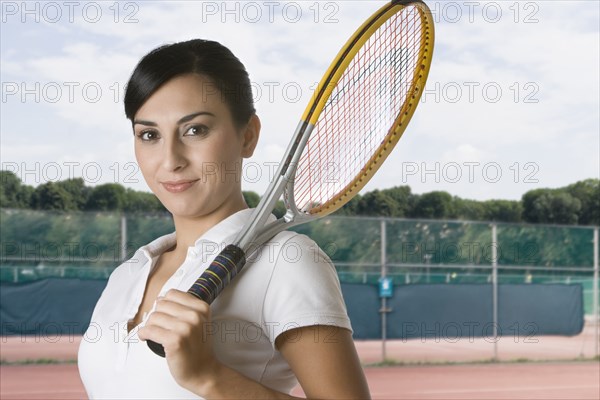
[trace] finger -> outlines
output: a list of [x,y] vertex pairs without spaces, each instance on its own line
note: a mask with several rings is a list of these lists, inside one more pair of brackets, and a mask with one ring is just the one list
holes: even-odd
[[210,306],[205,302],[188,293],[178,293],[180,294],[167,296],[157,298],[156,302],[157,306],[161,305],[171,307],[171,309],[175,308],[182,309],[189,309],[194,310],[202,314],[209,314],[210,310]]
[[171,338],[180,338],[193,336],[194,329],[200,324],[193,324],[180,318],[172,316],[168,314],[158,312],[154,312],[149,318],[145,326],[150,327],[155,327],[159,328],[163,331],[169,333]]
[[205,302],[192,294],[175,289],[171,289],[167,291],[163,299],[169,300],[198,310],[199,311],[209,310],[209,305]]
[[209,314],[203,312],[185,305],[164,299],[162,299],[157,301],[155,312],[162,313],[186,322],[196,325],[209,319]]
[[171,314],[177,314],[182,313],[189,310],[195,310],[195,308],[189,306],[189,305],[169,299],[165,297],[157,298],[156,303],[155,310]]
[[195,341],[205,342],[213,330],[209,325],[192,324],[181,319],[161,312],[153,312],[150,316],[146,323],[138,332],[138,337],[142,340],[149,339],[165,345],[165,343],[176,343],[179,348],[183,339],[193,337]]
[[165,313],[157,311],[152,312],[147,320],[145,326],[157,326],[163,329],[171,331],[175,331],[184,326],[189,326],[189,323],[178,316]]
[[140,340],[151,340],[158,343],[163,343],[173,334],[169,330],[162,326],[155,324],[147,324],[147,325],[140,327],[137,333]]
[[172,351],[176,351],[182,347],[182,337],[170,330],[157,325],[147,325],[140,328],[138,332],[138,337],[144,341],[150,340],[161,344],[165,351],[167,358]]

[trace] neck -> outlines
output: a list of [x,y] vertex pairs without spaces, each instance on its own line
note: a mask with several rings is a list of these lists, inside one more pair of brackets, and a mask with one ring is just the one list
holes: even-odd
[[213,212],[209,214],[197,217],[177,216],[173,216],[176,234],[176,245],[172,250],[173,252],[184,254],[189,247],[193,246],[198,239],[209,230],[223,220],[239,211],[248,208],[242,197],[239,202],[237,201],[232,204],[224,204]]

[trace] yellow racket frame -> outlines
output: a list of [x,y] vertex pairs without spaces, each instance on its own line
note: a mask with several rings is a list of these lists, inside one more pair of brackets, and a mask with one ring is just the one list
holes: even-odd
[[311,125],[315,125],[330,96],[349,64],[368,39],[389,19],[402,9],[410,6],[414,7],[419,11],[421,18],[421,48],[418,64],[421,71],[416,71],[409,92],[413,94],[405,103],[398,116],[384,140],[357,176],[337,195],[328,201],[311,209],[309,213],[313,215],[323,216],[331,213],[340,208],[364,187],[385,160],[401,137],[414,113],[422,94],[430,69],[435,35],[431,12],[425,3],[421,1],[394,1],[383,6],[366,21],[359,28],[346,43],[339,52],[324,75],[312,100],[307,107],[302,117],[303,121]]

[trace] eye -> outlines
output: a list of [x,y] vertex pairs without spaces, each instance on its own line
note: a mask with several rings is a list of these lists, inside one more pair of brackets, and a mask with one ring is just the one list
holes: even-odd
[[158,132],[157,132],[153,130],[145,130],[140,132],[136,135],[140,140],[145,141],[150,141],[157,140],[159,137]]
[[204,136],[208,133],[209,129],[207,126],[203,125],[193,125],[187,129],[183,135],[184,136]]

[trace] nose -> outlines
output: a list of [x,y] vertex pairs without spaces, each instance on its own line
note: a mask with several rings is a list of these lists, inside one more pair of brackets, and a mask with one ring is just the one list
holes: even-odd
[[187,164],[187,159],[185,155],[185,150],[184,146],[177,137],[173,137],[165,141],[162,164],[164,169],[168,171],[177,171],[183,169]]

